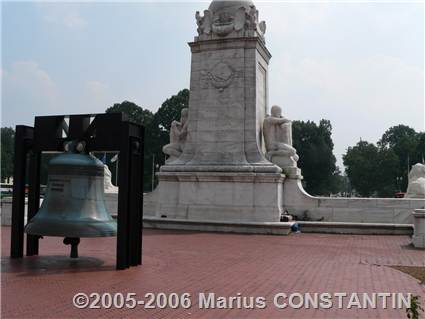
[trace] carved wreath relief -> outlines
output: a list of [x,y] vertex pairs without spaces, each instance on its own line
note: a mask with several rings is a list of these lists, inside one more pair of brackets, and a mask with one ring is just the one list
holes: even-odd
[[234,77],[235,72],[234,71],[227,63],[223,62],[219,62],[209,71],[205,72],[204,70],[204,73],[207,77],[210,83],[221,92],[224,88],[228,87],[231,83]]

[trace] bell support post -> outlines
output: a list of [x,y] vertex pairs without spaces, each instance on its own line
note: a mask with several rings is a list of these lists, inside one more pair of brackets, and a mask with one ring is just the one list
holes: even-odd
[[13,189],[12,212],[11,235],[11,258],[19,258],[23,257],[24,243],[24,231],[25,197],[25,179],[27,171],[27,156],[33,144],[34,132],[34,128],[28,126],[18,125],[15,131],[14,160]]
[[[116,269],[124,269],[142,264],[143,192],[143,168],[144,126],[129,122],[125,114],[119,113],[110,113],[106,114],[89,114],[46,116],[36,117],[34,128],[20,125],[16,126],[15,145],[15,162],[12,215],[11,248],[11,258],[23,258],[24,240],[25,182],[25,178],[28,177],[28,220],[35,216],[40,206],[40,165],[42,152],[63,152],[65,142],[74,140],[85,141],[88,152],[119,152],[120,159],[119,176],[118,212],[117,223],[118,230],[117,237],[117,250]],[[27,235],[27,256],[37,255],[39,236]],[[26,164],[29,156],[29,165]]]
[[[28,212],[27,217],[28,221],[35,216],[37,212],[40,207],[40,170],[41,152],[33,147],[30,152],[29,173],[28,196]],[[38,255],[39,245],[39,236],[27,235],[26,242],[27,242],[27,246],[26,252],[27,256]]]

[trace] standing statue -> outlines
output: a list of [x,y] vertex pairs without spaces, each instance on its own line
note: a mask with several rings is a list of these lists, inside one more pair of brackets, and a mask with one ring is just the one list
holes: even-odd
[[169,156],[165,163],[169,163],[180,157],[181,153],[183,152],[183,148],[186,141],[187,134],[188,116],[188,109],[184,108],[181,112],[180,122],[175,120],[172,122],[170,130],[170,143],[164,146],[162,150],[165,154]]
[[[271,109],[271,115],[264,118],[263,128],[266,150],[266,158],[281,168],[287,173],[288,169],[293,168],[297,168],[297,162],[299,158],[294,147],[292,145],[292,122],[288,119],[282,116],[282,111],[280,107],[274,104]],[[298,170],[293,170],[297,176],[299,175]]]
[[413,166],[409,174],[409,181],[407,191],[405,195],[405,198],[425,198],[425,165],[423,164],[418,163],[414,165]]

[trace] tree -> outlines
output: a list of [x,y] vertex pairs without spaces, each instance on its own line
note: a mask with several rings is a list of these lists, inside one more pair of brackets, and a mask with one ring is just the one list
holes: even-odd
[[127,115],[131,121],[141,125],[147,126],[151,125],[153,118],[153,114],[151,111],[144,109],[136,104],[132,102],[128,101],[124,101],[121,103],[116,103],[104,111],[107,113],[117,113],[121,112]]
[[393,150],[389,149],[381,149],[373,144],[366,141],[359,141],[356,146],[348,148],[347,152],[343,157],[343,161],[346,168],[346,172],[352,185],[358,194],[365,197],[373,196],[386,197],[392,197],[397,189],[396,181],[399,164],[399,159]]
[[421,151],[419,146],[421,137],[421,134],[417,133],[414,129],[404,125],[400,125],[389,128],[378,142],[378,147],[382,150],[392,150],[397,157],[399,163],[396,177],[402,177],[402,183],[401,188],[405,190],[407,188],[408,180],[408,170],[410,169],[411,165],[421,161]]
[[[188,107],[189,103],[189,90],[184,89],[167,99],[161,106],[155,114],[148,110],[144,109],[133,102],[125,101],[121,103],[117,103],[107,109],[106,113],[119,112],[127,114],[130,120],[136,123],[144,125],[145,129],[144,153],[144,190],[150,190],[152,183],[152,175],[153,171],[152,164],[159,165],[163,165],[165,161],[165,157],[162,151],[162,147],[169,143],[169,134],[172,121],[180,119],[181,110]],[[115,172],[115,167],[111,167],[112,174]]]
[[418,140],[416,152],[417,156],[415,163],[419,162],[425,164],[425,132],[421,132],[419,133],[418,134]]
[[399,159],[393,150],[389,149],[379,149],[378,152],[377,164],[376,179],[376,188],[375,190],[378,197],[393,197],[395,192],[401,190],[397,186],[397,173],[399,170]]
[[172,96],[162,103],[161,107],[157,111],[154,116],[153,122],[154,132],[155,136],[154,139],[156,143],[153,146],[153,151],[155,155],[156,161],[159,165],[163,165],[165,162],[165,156],[162,151],[163,146],[169,143],[169,136],[170,132],[171,124],[174,120],[180,120],[181,109],[189,107],[189,89],[183,89],[176,94]]
[[369,143],[366,141],[359,141],[356,146],[348,148],[347,153],[343,157],[343,162],[346,168],[346,173],[350,180],[352,186],[356,191],[359,194],[364,197],[369,197],[376,191],[376,183],[375,179],[378,166],[378,148],[373,144]]
[[9,180],[8,179],[13,176],[14,160],[14,140],[15,132],[13,128],[7,127],[3,127],[1,130],[1,181]]
[[180,119],[180,114],[182,109],[189,107],[189,89],[183,89],[176,94],[178,95],[173,95],[164,102],[163,102],[161,106],[155,114],[154,119],[155,126],[158,126],[162,130],[169,132],[171,125],[172,121]]
[[405,125],[398,125],[390,128],[383,134],[376,146],[369,143],[360,141],[355,147],[349,148],[344,158],[344,163],[349,178],[352,185],[360,195],[365,196],[393,197],[396,191],[405,191],[408,183],[408,172],[413,164],[423,161],[423,157],[425,154],[425,133],[421,132],[417,133],[415,130]]
[[333,149],[334,145],[331,137],[332,131],[332,127],[330,121],[326,120],[321,120],[318,126],[312,121],[302,122],[304,121],[293,121],[293,143],[300,157],[298,165],[302,170],[304,178],[306,190],[311,194],[316,195],[327,195],[338,192],[340,184],[338,183],[339,175],[336,165],[336,159],[333,153]]
[[[144,125],[145,129],[144,152],[144,176],[143,178],[144,190],[148,190],[151,188],[152,172],[152,165],[151,163],[153,146],[155,142],[154,140],[155,132],[154,134],[153,119],[154,115],[150,110],[144,109],[136,104],[132,102],[128,101],[124,101],[121,103],[116,103],[104,111],[107,113],[117,113],[121,112],[127,115],[130,121],[142,125]],[[116,176],[116,169],[115,165],[111,165],[110,169],[113,175]],[[107,155],[107,163],[111,160],[112,155]]]

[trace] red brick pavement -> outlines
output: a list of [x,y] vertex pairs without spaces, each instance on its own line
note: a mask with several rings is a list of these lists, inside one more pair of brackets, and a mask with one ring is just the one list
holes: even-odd
[[[152,230],[145,230],[144,237],[143,266],[123,271],[115,271],[115,238],[82,239],[80,246],[80,260],[73,261],[66,257],[69,247],[62,244],[62,240],[57,238],[41,239],[40,256],[28,257],[21,260],[8,259],[10,228],[2,227],[2,318],[242,318],[406,318],[404,310],[384,309],[301,309],[288,309],[280,310],[273,306],[273,297],[276,293],[333,292],[410,292],[421,296],[423,305],[425,301],[425,287],[413,278],[385,265],[406,265],[425,266],[425,253],[409,246],[410,239],[406,236],[365,236],[310,234],[301,234],[285,236],[242,235]],[[141,306],[131,309],[77,309],[72,304],[72,298],[76,292],[122,293],[135,292],[140,300],[148,292],[182,293],[187,292],[191,294],[192,305],[191,309],[145,309]],[[235,296],[238,292],[245,296],[266,297],[266,309],[216,309],[210,310],[198,309],[198,292],[213,292],[220,296]]]

